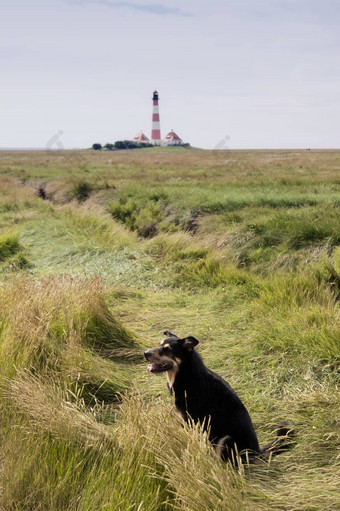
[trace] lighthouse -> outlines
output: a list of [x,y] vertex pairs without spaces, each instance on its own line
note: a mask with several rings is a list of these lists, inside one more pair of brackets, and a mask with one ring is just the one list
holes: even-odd
[[161,145],[160,121],[159,115],[158,96],[158,92],[154,90],[152,101],[153,100],[152,124],[151,141],[153,144],[157,145]]
[[172,130],[164,137],[166,138],[161,139],[160,123],[159,106],[159,99],[158,92],[155,90],[153,93],[152,102],[153,100],[152,121],[151,137],[150,141],[142,131],[137,134],[131,141],[138,144],[137,147],[143,147],[150,143],[156,146],[189,146],[189,143],[184,143],[182,139]]

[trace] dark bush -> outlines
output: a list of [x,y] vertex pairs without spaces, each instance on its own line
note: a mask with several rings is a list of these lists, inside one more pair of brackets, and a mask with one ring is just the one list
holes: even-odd
[[153,144],[149,143],[137,143],[129,140],[125,140],[123,141],[116,141],[114,145],[115,149],[121,150],[128,149],[136,149],[148,147],[153,147]]
[[136,226],[136,219],[138,212],[137,203],[131,199],[126,200],[121,198],[119,201],[108,205],[108,212],[116,219],[128,226],[131,230],[135,230]]
[[15,269],[21,269],[28,268],[31,266],[29,261],[26,256],[24,248],[20,242],[18,235],[9,233],[5,233],[0,235],[0,263],[5,262],[10,268]]
[[114,150],[115,146],[114,148],[114,144],[110,143],[107,143],[104,145],[104,149],[111,151]]
[[71,198],[75,198],[76,199],[80,202],[84,202],[90,195],[93,190],[93,188],[92,184],[84,180],[81,180],[76,183],[73,186],[69,194]]
[[22,247],[19,241],[19,239],[17,235],[10,234],[5,233],[0,236],[0,262],[5,260],[16,254],[20,251]]

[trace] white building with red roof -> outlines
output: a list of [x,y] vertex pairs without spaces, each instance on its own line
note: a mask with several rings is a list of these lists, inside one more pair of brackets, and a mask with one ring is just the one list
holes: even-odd
[[165,136],[165,137],[163,140],[164,145],[182,145],[183,143],[182,139],[172,130]]
[[141,131],[133,138],[132,142],[144,143],[149,143],[150,141],[146,135]]

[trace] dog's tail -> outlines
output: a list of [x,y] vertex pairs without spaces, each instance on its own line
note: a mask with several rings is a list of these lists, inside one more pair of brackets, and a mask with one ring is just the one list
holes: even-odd
[[282,422],[276,431],[276,438],[272,442],[261,449],[261,455],[267,458],[277,455],[288,450],[294,446],[295,442],[295,431],[288,422]]

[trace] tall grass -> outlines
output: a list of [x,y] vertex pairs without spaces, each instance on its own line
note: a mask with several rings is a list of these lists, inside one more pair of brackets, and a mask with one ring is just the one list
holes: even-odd
[[262,352],[267,350],[272,353],[293,352],[296,359],[299,353],[303,360],[309,359],[309,363],[330,365],[335,368],[340,362],[340,338],[339,333],[340,311],[330,287],[326,285],[318,285],[317,278],[313,279],[312,275],[286,276],[281,275],[262,285],[258,298],[252,303],[252,314],[254,318],[253,326],[256,333],[254,339],[260,344]]
[[136,242],[136,238],[133,234],[129,232],[116,222],[112,221],[109,215],[98,204],[88,201],[83,207],[77,207],[73,204],[63,206],[58,212],[63,218],[66,224],[70,226],[75,231],[77,231],[96,242],[119,250],[127,247],[131,248],[135,246]]
[[72,388],[81,388],[83,398],[87,400],[98,399],[109,402],[117,401],[117,393],[127,388],[129,384],[128,370],[117,362],[121,357],[134,356],[136,349],[134,336],[117,321],[108,310],[104,301],[100,281],[97,277],[88,281],[81,278],[56,277],[38,282],[20,278],[4,284],[0,287],[0,317],[1,333],[0,362],[2,375],[12,377],[17,370],[27,368],[49,379],[54,378],[63,381]]
[[[197,427],[180,427],[177,416],[169,414],[169,408],[158,402],[145,403],[139,394],[125,398],[116,417],[117,423],[102,424],[99,409],[85,407],[83,401],[68,391],[57,386],[50,386],[28,371],[15,377],[5,389],[5,404],[2,422],[6,435],[2,446],[5,454],[3,506],[7,509],[35,509],[41,507],[47,510],[84,509],[137,510],[179,509],[186,510],[217,509],[232,511],[240,509],[261,509],[260,501],[266,498],[262,492],[248,484],[242,472],[238,474],[218,460],[204,433]],[[36,462],[40,459],[45,460],[43,464]],[[10,428],[16,418],[15,428]]]
[[[8,511],[34,510],[73,511],[114,510],[156,511],[178,509],[185,511],[222,510],[303,510],[337,509],[339,472],[337,456],[339,395],[338,391],[340,266],[339,237],[339,152],[304,152],[164,151],[156,148],[139,154],[127,152],[24,152],[0,154],[0,422],[2,433],[0,446],[1,508]],[[202,340],[198,348],[208,366],[226,378],[238,392],[250,411],[261,445],[270,441],[280,420],[289,420],[297,431],[295,448],[271,461],[236,470],[220,462],[199,425],[182,425],[173,411],[172,398],[167,395],[165,378],[148,374],[142,359],[143,350],[156,344],[165,327],[181,335],[193,334]],[[32,264],[21,267],[12,261],[21,254]],[[36,193],[41,185],[48,200],[41,200]]]

